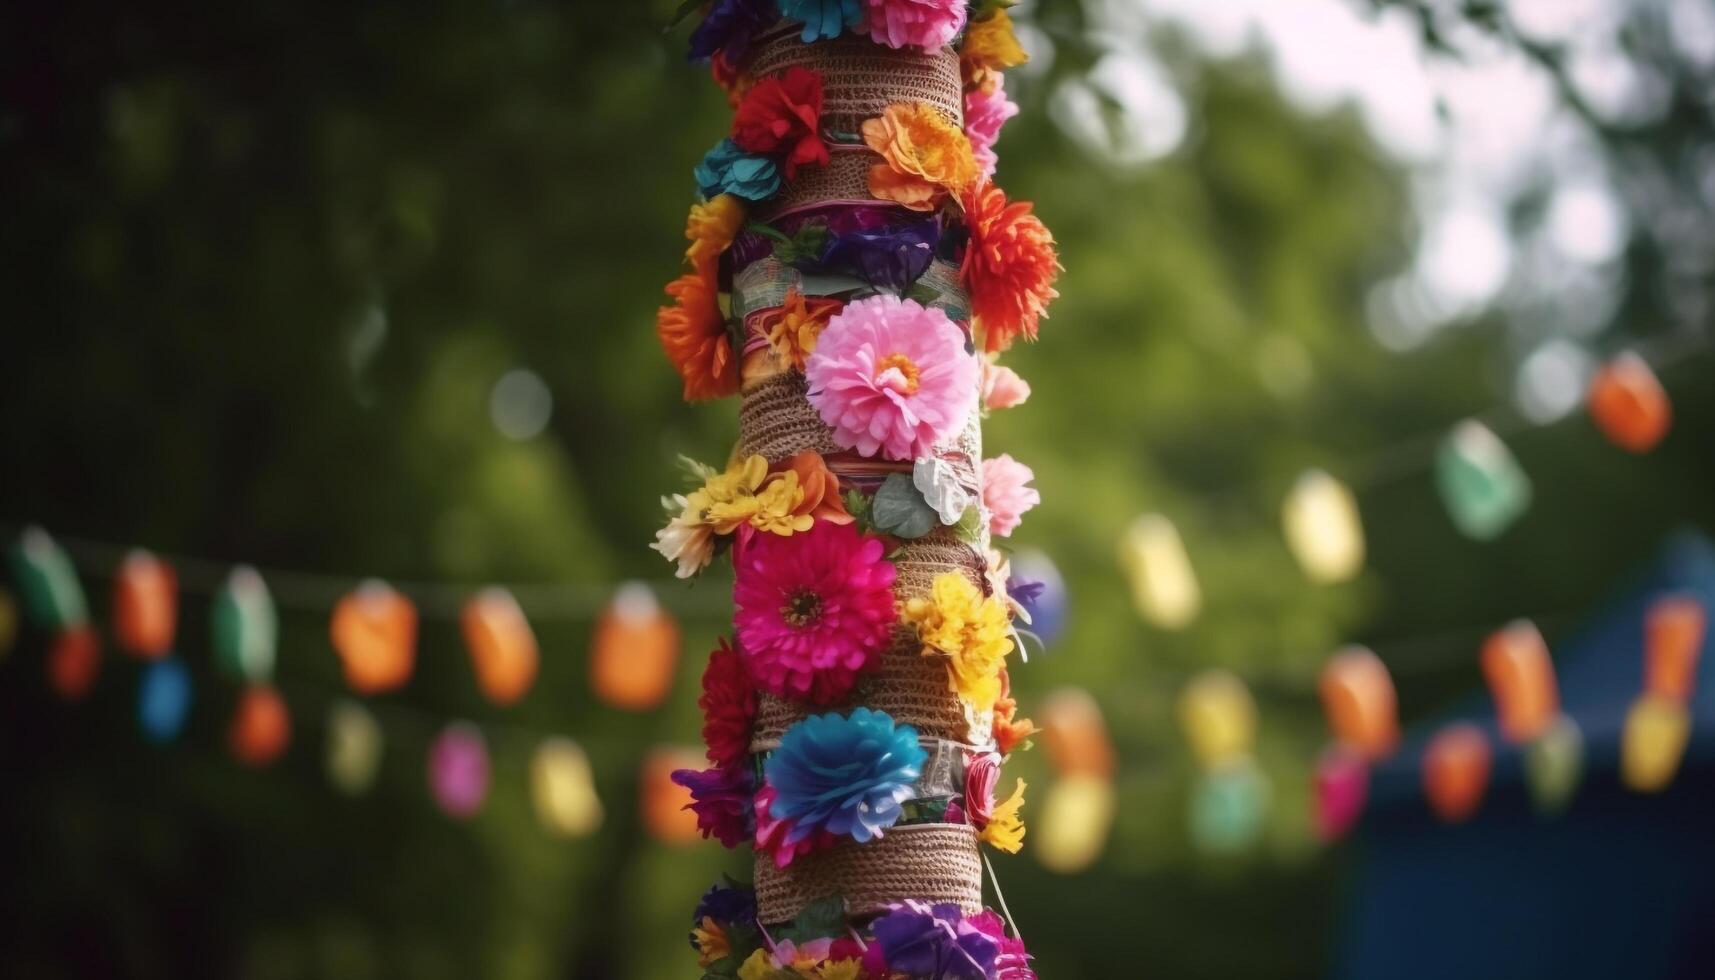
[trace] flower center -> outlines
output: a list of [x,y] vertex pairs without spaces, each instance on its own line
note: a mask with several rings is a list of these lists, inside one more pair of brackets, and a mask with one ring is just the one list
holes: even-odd
[[893,353],[877,362],[877,382],[884,387],[888,387],[904,395],[912,395],[917,392],[919,385],[919,370],[917,365],[905,354]]
[[816,592],[807,589],[797,591],[791,595],[781,609],[781,615],[784,622],[793,627],[801,628],[812,624],[820,617],[822,609],[822,599]]

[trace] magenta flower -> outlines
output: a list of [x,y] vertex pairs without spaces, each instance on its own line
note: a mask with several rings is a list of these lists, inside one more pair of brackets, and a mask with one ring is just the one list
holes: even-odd
[[896,48],[914,46],[930,50],[939,48],[949,43],[964,25],[967,11],[967,0],[864,0],[867,21],[857,29],[867,32],[874,41]]
[[765,781],[754,799],[754,846],[757,853],[772,856],[777,868],[785,868],[798,857],[834,846],[839,838],[824,828],[807,835],[800,835],[796,841],[788,842],[798,827],[795,819],[777,819],[770,813],[777,798],[777,791]]
[[965,333],[941,311],[885,293],[853,301],[830,319],[806,365],[810,402],[833,432],[835,443],[865,455],[905,461],[928,455],[936,442],[960,430],[973,407],[979,367],[975,355],[966,349]]
[[992,940],[997,945],[997,953],[994,963],[994,980],[1037,980],[1037,976],[1029,966],[1029,962],[1032,958],[1019,938],[1007,936],[1005,927],[1000,917],[991,909],[984,909],[980,914],[966,918],[965,922]]
[[895,566],[884,558],[881,540],[863,535],[855,526],[819,521],[808,531],[785,537],[759,533],[735,550],[735,627],[741,651],[757,684],[775,695],[826,705],[841,699],[850,691],[858,674],[873,667],[890,638],[896,615],[892,585],[895,578]]
[[989,513],[989,528],[992,535],[1009,536],[1020,523],[1022,515],[1040,502],[1040,493],[1028,484],[1035,477],[1030,467],[1016,461],[1008,453],[984,461],[982,469],[982,494],[983,506]]
[[1019,113],[1019,106],[1007,99],[1004,87],[1004,76],[997,72],[993,74],[994,84],[988,88],[979,87],[966,93],[964,99],[965,131],[971,145],[973,156],[980,167],[984,177],[993,177],[998,161],[994,147],[1002,127],[1006,121]]
[[742,763],[699,771],[687,769],[675,770],[671,775],[672,780],[690,791],[694,802],[685,806],[696,814],[699,829],[704,838],[716,837],[726,848],[733,848],[751,834],[751,811],[754,777],[748,765]]
[[1000,773],[1000,761],[997,755],[986,753],[970,758],[967,766],[963,812],[966,820],[980,830],[987,825],[991,818],[995,802],[995,790]]

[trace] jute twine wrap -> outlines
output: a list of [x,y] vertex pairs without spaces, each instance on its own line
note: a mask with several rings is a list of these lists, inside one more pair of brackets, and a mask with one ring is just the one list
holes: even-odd
[[957,127],[963,129],[963,92],[958,55],[950,48],[928,53],[914,48],[893,49],[852,33],[810,44],[801,42],[796,25],[758,42],[747,68],[759,80],[798,65],[822,74],[824,101],[821,127],[834,138],[828,166],[800,168],[797,177],[785,184],[778,195],[758,208],[764,220],[829,201],[865,202],[873,199],[868,188],[868,172],[883,159],[861,143],[861,124],[894,103],[919,102],[931,105]]
[[757,216],[766,221],[801,210],[834,202],[867,204],[876,200],[869,191],[869,173],[872,166],[883,163],[883,157],[864,146],[830,145],[830,162],[824,166],[802,166],[793,180],[785,182],[776,196],[758,205]]
[[931,53],[915,48],[891,48],[850,32],[834,39],[805,44],[801,41],[797,25],[775,33],[755,44],[747,70],[757,79],[770,77],[798,65],[821,74],[824,100],[822,119],[823,130],[838,134],[856,134],[864,120],[880,115],[889,104],[918,101],[933,106],[957,127],[963,128],[963,89],[958,56],[950,46]]
[[[962,86],[957,55],[952,51],[895,50],[853,34],[806,45],[799,38],[797,25],[784,25],[756,44],[747,71],[762,79],[799,64],[822,74],[824,93],[823,130],[830,142],[829,165],[805,167],[755,214],[765,222],[827,204],[869,203],[868,171],[883,158],[861,144],[861,125],[893,103],[926,102],[962,129]],[[908,897],[933,903],[954,902],[973,915],[982,909],[982,867],[975,830],[967,825],[931,823],[894,827],[867,845],[845,839],[829,850],[800,857],[782,870],[765,854],[756,859],[755,880],[760,918],[767,923],[789,921],[811,902],[834,894],[844,897],[849,915],[865,916]],[[811,714],[867,706],[915,728],[921,737],[982,746],[991,742],[992,713],[972,711],[951,687],[945,657],[924,655],[914,627],[900,623],[874,669],[861,677],[845,704],[813,708],[760,692],[751,751],[771,751],[791,726]],[[776,462],[801,451],[817,450],[843,478],[871,487],[879,471],[911,472],[911,461],[851,460],[810,405],[804,375],[760,364],[742,383],[739,452]],[[937,575],[957,572],[987,593],[985,545],[960,541],[951,528],[939,527],[919,539],[901,542],[892,557],[897,573],[894,592],[901,601],[927,595]],[[763,255],[742,264],[735,277],[733,309],[742,318],[778,305],[799,274]],[[976,391],[968,423],[933,448],[934,455],[950,464],[957,479],[974,493],[980,486],[981,436]],[[933,303],[956,322],[968,321],[968,302],[954,266],[937,260],[921,281],[941,293]]]
[[975,829],[967,825],[923,824],[891,828],[882,837],[863,845],[846,839],[828,850],[797,857],[786,869],[777,869],[771,859],[759,856],[754,873],[759,919],[767,923],[789,921],[811,902],[836,894],[844,898],[848,916],[872,915],[907,897],[933,903],[956,903],[969,915],[982,911],[982,867]]
[[763,380],[744,391],[740,411],[740,429],[739,452],[741,456],[762,455],[772,463],[802,451],[813,450],[828,455],[840,452],[841,448],[833,442],[832,430],[824,424],[807,399],[807,380],[798,372],[788,372]]

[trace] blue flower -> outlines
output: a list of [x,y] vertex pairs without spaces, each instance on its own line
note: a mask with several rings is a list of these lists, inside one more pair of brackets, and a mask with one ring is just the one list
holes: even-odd
[[[995,962],[999,951],[996,943],[970,922],[965,921],[961,909],[955,903],[931,905],[917,900],[906,900],[875,921],[872,928],[875,941],[871,952],[879,950],[879,955],[866,958],[866,967],[875,966],[912,976],[935,977],[950,980],[992,980],[996,975]],[[872,964],[872,958],[885,962]]]
[[781,177],[775,162],[767,157],[745,153],[730,139],[724,139],[710,150],[694,169],[694,176],[703,197],[711,199],[723,192],[751,201],[761,201],[773,196],[779,189]]
[[786,19],[804,22],[801,40],[806,43],[838,37],[843,29],[856,27],[863,20],[863,11],[859,0],[781,0],[781,10]]
[[720,51],[729,62],[736,64],[743,59],[755,34],[773,25],[780,15],[776,0],[716,0],[702,22],[693,32],[690,39],[689,57],[693,60],[707,59]]
[[926,757],[913,726],[896,724],[887,713],[859,707],[846,716],[835,713],[809,717],[791,727],[765,763],[765,780],[778,794],[768,813],[776,819],[794,821],[786,842],[795,843],[823,830],[867,843],[900,819],[902,802],[910,797]]

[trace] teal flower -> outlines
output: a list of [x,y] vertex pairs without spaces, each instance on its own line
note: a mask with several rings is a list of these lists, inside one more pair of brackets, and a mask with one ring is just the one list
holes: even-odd
[[801,40],[806,43],[838,37],[844,29],[856,27],[862,20],[863,12],[859,0],[781,0],[781,11],[786,19],[804,23]]
[[701,192],[706,199],[712,199],[722,193],[729,193],[749,201],[761,201],[773,196],[780,188],[781,176],[776,163],[768,157],[746,153],[730,139],[724,139],[710,150],[694,169],[694,176]]
[[898,725],[884,712],[859,707],[846,716],[835,713],[809,717],[791,727],[765,763],[765,781],[777,794],[769,809],[770,817],[793,822],[786,843],[794,843],[822,830],[868,843],[897,822],[927,756],[912,725]]

